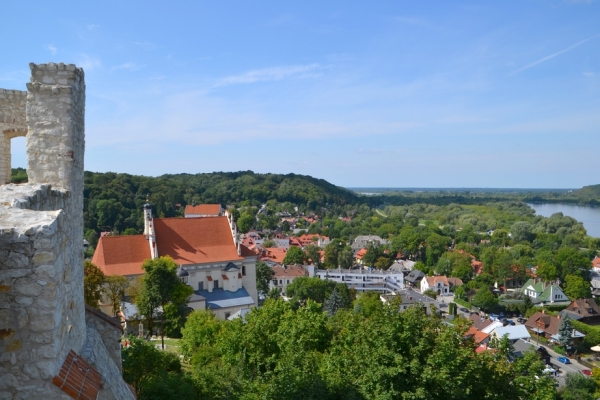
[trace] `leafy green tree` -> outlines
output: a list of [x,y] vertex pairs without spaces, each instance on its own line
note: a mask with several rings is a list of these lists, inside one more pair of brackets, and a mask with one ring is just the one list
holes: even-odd
[[436,264],[438,260],[444,253],[448,251],[448,247],[451,241],[451,238],[437,234],[438,233],[433,233],[428,236],[426,240],[427,253],[427,265],[432,266]]
[[533,233],[533,229],[530,223],[526,221],[517,221],[512,225],[511,230],[512,239],[516,243],[524,241],[531,241],[534,237]]
[[338,262],[339,254],[341,250],[345,245],[343,241],[337,240],[332,240],[325,248],[324,255],[325,253],[325,267],[330,268],[335,268],[338,266]]
[[590,261],[577,250],[569,247],[562,247],[556,254],[556,260],[559,266],[559,276],[563,281],[567,275],[577,275],[583,278],[588,278],[591,267]]
[[376,314],[377,313],[383,312],[384,306],[380,298],[379,294],[375,292],[368,291],[360,294],[354,302],[354,310],[367,318]]
[[367,251],[362,260],[367,266],[371,267],[375,266],[375,264],[379,258],[383,255],[383,253],[382,249],[378,246],[370,242],[367,245]]
[[591,297],[591,287],[590,282],[576,275],[567,275],[565,278],[565,286],[564,291],[567,296],[572,300],[583,299]]
[[127,235],[137,235],[138,233],[136,229],[134,228],[128,227],[130,228],[126,228],[122,233],[122,235],[126,236]]
[[393,260],[389,258],[384,256],[379,256],[381,257],[378,257],[374,265],[375,268],[379,269],[386,270],[393,264]]
[[338,255],[338,265],[342,268],[348,269],[352,268],[352,267],[354,263],[354,257],[352,249],[350,246],[344,246],[346,247],[342,248]]
[[555,281],[558,277],[558,272],[556,266],[551,263],[547,262],[543,262],[537,266],[536,275],[544,281],[549,282]]
[[251,229],[255,222],[255,216],[247,212],[244,212],[237,221],[237,224],[239,228],[242,233],[246,233]]
[[504,287],[506,288],[506,281],[511,278],[515,278],[515,262],[514,258],[512,254],[509,250],[505,249],[498,249],[495,256],[494,261],[493,268],[494,276],[497,280],[502,282]]
[[300,265],[304,264],[305,258],[306,260],[306,255],[302,249],[298,247],[294,246],[291,246],[287,252],[285,257],[284,258],[283,263],[288,265],[295,264],[300,264]]
[[192,381],[184,375],[181,369],[181,364],[176,354],[164,351],[157,350],[152,343],[133,337],[129,337],[130,345],[122,350],[123,379],[134,387],[137,393],[138,399],[143,400],[171,398],[197,399]]
[[84,302],[94,308],[99,308],[99,303],[102,298],[104,291],[103,285],[104,285],[106,278],[102,270],[94,264],[88,261],[84,261]]
[[593,400],[597,398],[595,395],[598,385],[594,379],[590,379],[579,373],[568,373],[565,377],[565,388],[561,395],[561,399],[566,400]]
[[277,247],[275,242],[273,240],[269,239],[270,240],[265,240],[262,244],[262,246],[266,248],[270,248]]
[[279,288],[274,287],[268,292],[267,297],[270,299],[277,300],[281,298],[281,292]]
[[320,268],[321,264],[321,260],[320,249],[318,246],[314,245],[308,245],[305,250],[306,252],[307,258],[310,259],[313,264],[318,268]]
[[112,305],[112,315],[115,317],[120,310],[121,300],[125,295],[125,291],[129,285],[126,277],[119,275],[111,275],[105,277],[106,287],[106,293],[108,298]]
[[223,327],[223,322],[217,319],[215,315],[209,310],[194,310],[188,317],[185,326],[182,330],[182,338],[180,342],[182,355],[189,361],[196,351],[203,347],[210,347],[215,345],[218,339],[218,335]]
[[395,236],[392,240],[391,250],[395,253],[402,252],[406,257],[410,258],[414,258],[417,254],[421,245],[422,240],[419,234],[412,225],[406,225],[400,230],[399,234]]
[[433,299],[436,299],[438,294],[437,293],[436,291],[430,288],[424,291],[423,294],[424,295]]
[[265,263],[261,261],[257,261],[256,266],[256,276],[257,290],[265,294],[269,292],[269,283],[273,278],[275,274],[272,268]]
[[493,309],[498,303],[498,299],[494,295],[489,289],[490,288],[485,287],[478,290],[471,302],[477,307],[487,311]]
[[178,290],[182,286],[189,287],[180,281],[176,274],[177,266],[173,260],[168,256],[164,256],[156,259],[143,261],[142,268],[146,271],[142,279],[142,283],[139,295],[136,299],[136,305],[141,314],[145,316],[150,332],[152,332],[155,318],[160,318],[161,322],[161,328],[160,333],[162,346],[164,349],[164,329],[165,315],[158,315],[159,306],[164,311],[169,303],[174,304],[178,306],[186,302],[187,298],[182,298],[181,292],[185,293],[186,289]]

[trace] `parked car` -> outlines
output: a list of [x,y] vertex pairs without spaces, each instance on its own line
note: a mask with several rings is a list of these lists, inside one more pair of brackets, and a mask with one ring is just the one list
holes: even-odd
[[567,364],[571,364],[570,359],[566,357],[562,356],[560,357],[558,357],[557,360],[562,363]]
[[462,312],[468,313],[470,311],[467,309],[468,308],[462,307],[458,309]]
[[518,319],[517,317],[517,322],[521,323],[519,324],[524,324],[527,320],[525,318],[519,317]]
[[505,317],[504,312],[501,312],[498,314],[500,318],[504,318]]
[[515,322],[512,320],[508,320],[508,324],[512,326],[515,326]]
[[498,319],[499,317],[499,315],[497,314],[490,314],[489,317],[490,320],[494,321]]
[[509,321],[505,318],[503,318],[499,320],[501,321],[499,322],[502,322],[503,326],[504,326],[508,325]]
[[585,369],[581,371],[582,373],[583,374],[587,376],[592,376],[592,371],[588,369]]

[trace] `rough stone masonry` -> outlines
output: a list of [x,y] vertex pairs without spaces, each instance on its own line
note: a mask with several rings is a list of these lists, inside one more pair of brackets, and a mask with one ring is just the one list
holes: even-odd
[[[83,220],[84,132],[85,87],[83,70],[71,64],[30,64],[31,79],[26,92],[0,89],[0,179],[10,183],[10,139],[17,136],[26,136],[28,184],[5,184],[0,187],[0,399],[66,399],[75,398],[134,399],[133,395],[120,376],[120,355],[115,349],[121,334],[118,327],[90,313],[86,314],[83,293]],[[87,365],[103,378],[99,388],[85,394],[82,386],[77,394],[77,383],[59,375],[69,353],[86,361],[76,365]]]

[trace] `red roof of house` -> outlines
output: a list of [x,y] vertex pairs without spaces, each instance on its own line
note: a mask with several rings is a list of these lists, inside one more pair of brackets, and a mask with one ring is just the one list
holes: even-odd
[[122,275],[126,276],[143,274],[144,272],[141,267],[144,260],[152,258],[151,257],[149,244],[144,235],[133,235],[129,236],[105,236],[100,238],[91,262],[101,268],[106,275]]
[[596,256],[592,262],[592,266],[596,268],[600,268],[600,257]]
[[221,211],[221,204],[201,204],[199,205],[186,205],[185,214],[213,215],[218,216]]
[[474,259],[471,260],[471,265],[473,272],[477,275],[481,274],[481,273],[483,269],[483,263]]
[[294,277],[305,276],[306,273],[303,267],[299,265],[292,265],[286,266],[286,270],[281,266],[277,265],[272,267],[272,268],[275,273],[274,278]]
[[102,377],[99,372],[85,361],[85,360],[72,350],[70,350],[58,374],[53,378],[52,382],[64,392],[73,399],[90,400],[95,400],[101,388]]
[[355,257],[358,259],[362,259],[367,252],[368,250],[365,248],[363,248],[356,253]]
[[284,248],[271,247],[273,248],[265,248],[265,254],[266,252],[265,258],[272,261],[279,263],[283,263],[283,261],[288,251]]
[[426,276],[425,278],[427,281],[430,287],[434,287],[437,282],[441,282],[442,284],[446,286],[450,286],[450,284],[446,276]]

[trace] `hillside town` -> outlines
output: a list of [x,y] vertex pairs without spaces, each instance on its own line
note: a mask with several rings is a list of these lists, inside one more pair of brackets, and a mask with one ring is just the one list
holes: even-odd
[[[472,254],[480,247],[497,252],[496,259],[501,259],[502,251],[518,250],[521,243],[511,248],[502,238],[504,246],[493,247],[494,232],[487,232],[478,238],[479,244],[456,245],[454,238],[441,250],[435,268],[426,266],[416,254],[430,246],[426,240],[416,249],[407,251],[394,245],[401,234],[385,238],[373,234],[357,236],[347,242],[317,233],[306,233],[322,218],[316,214],[305,215],[297,209],[276,213],[279,223],[277,229],[256,229],[251,225],[241,232],[227,207],[216,204],[186,205],[183,218],[154,218],[151,203],[144,204],[144,233],[137,235],[116,235],[108,231],[100,236],[91,261],[106,276],[121,275],[132,285],[144,275],[144,262],[167,256],[177,267],[176,273],[180,281],[191,288],[186,303],[186,310],[208,310],[219,320],[244,320],[254,308],[260,307],[268,299],[282,299],[290,303],[304,302],[312,297],[304,294],[315,280],[344,286],[352,301],[367,295],[388,306],[393,305],[400,314],[413,307],[422,308],[427,315],[436,316],[449,325],[460,324],[467,327],[463,335],[465,341],[473,341],[475,353],[506,351],[508,359],[515,359],[530,351],[539,355],[545,366],[544,373],[555,381],[556,386],[564,386],[567,373],[590,375],[600,359],[595,352],[600,350],[595,326],[600,324],[600,310],[597,299],[600,294],[600,257],[596,257],[586,265],[572,265],[571,271],[583,271],[579,275],[568,274],[561,280],[557,272],[531,258],[527,266],[515,259],[504,267],[504,275],[492,270],[492,266]],[[127,334],[150,338],[161,333],[144,329],[146,318],[137,308],[131,296],[125,295],[117,306],[105,296],[97,306],[111,317],[116,312]],[[335,292],[321,299],[325,309],[331,312]],[[268,214],[267,205],[262,205],[257,214]],[[338,220],[348,224],[352,219],[345,215]],[[502,268],[495,263],[494,269]]]

